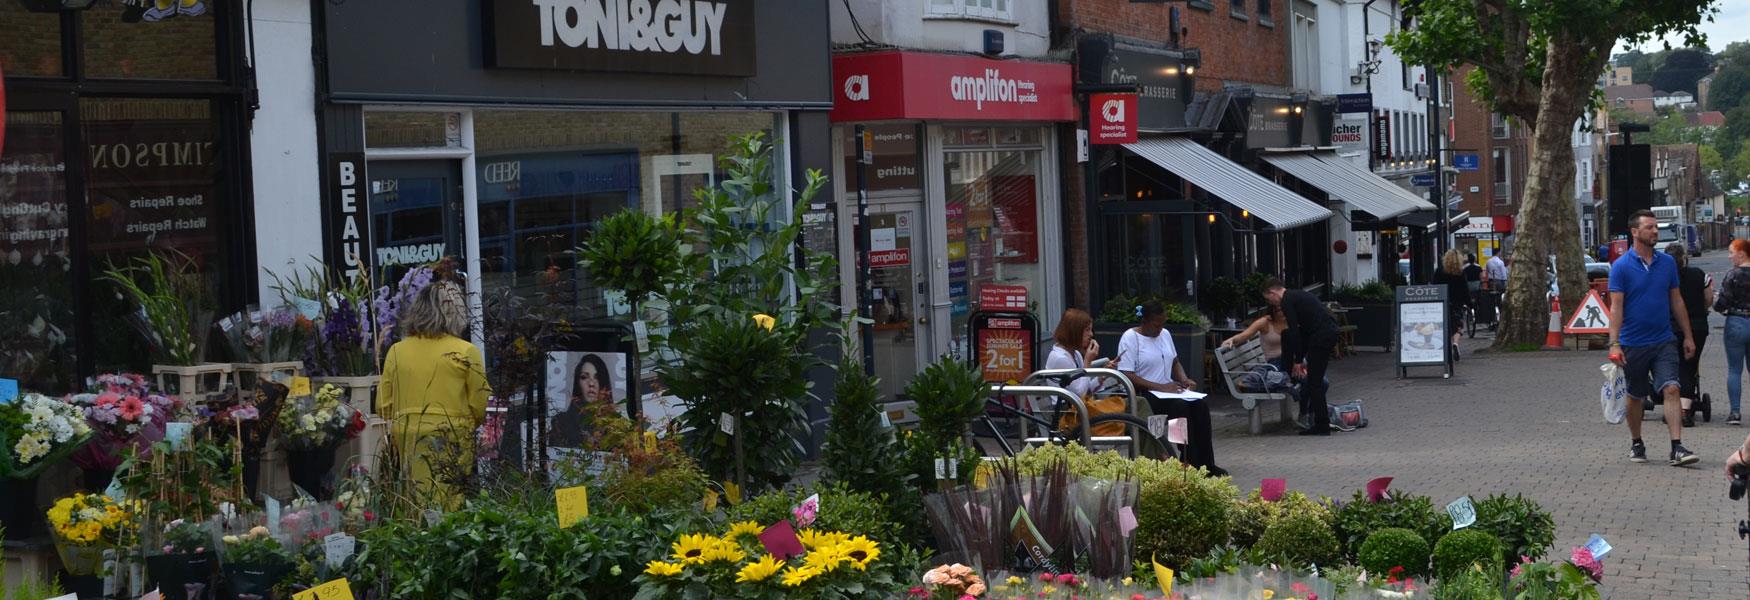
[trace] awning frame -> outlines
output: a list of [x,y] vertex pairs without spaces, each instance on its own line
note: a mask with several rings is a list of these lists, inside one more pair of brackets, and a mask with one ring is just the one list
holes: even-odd
[[[1269,225],[1264,231],[1284,231],[1326,221],[1334,215],[1329,208],[1293,192],[1212,150],[1184,137],[1157,137],[1122,146],[1128,151],[1183,179],[1194,187],[1227,204],[1249,212],[1251,216]],[[1190,214],[1218,214],[1232,222],[1221,210]]]

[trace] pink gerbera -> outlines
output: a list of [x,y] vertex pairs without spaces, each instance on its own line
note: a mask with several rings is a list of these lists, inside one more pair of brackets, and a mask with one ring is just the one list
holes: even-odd
[[144,412],[145,406],[143,402],[139,399],[134,397],[129,397],[122,400],[120,406],[120,416],[125,419],[130,420],[135,420]]
[[106,392],[97,396],[95,402],[97,406],[104,407],[108,407],[117,403],[121,398],[118,394],[111,392]]

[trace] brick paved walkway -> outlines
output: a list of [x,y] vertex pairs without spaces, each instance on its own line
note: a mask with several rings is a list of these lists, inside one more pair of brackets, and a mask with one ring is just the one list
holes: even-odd
[[[1728,500],[1721,462],[1750,430],[1723,425],[1726,411],[1722,321],[1718,316],[1704,355],[1703,385],[1716,399],[1715,422],[1684,431],[1685,445],[1704,457],[1696,468],[1673,468],[1663,464],[1669,438],[1660,422],[1650,421],[1644,433],[1652,463],[1627,463],[1627,426],[1603,423],[1597,401],[1603,352],[1473,353],[1468,347],[1453,379],[1444,380],[1431,368],[1418,378],[1397,380],[1389,355],[1372,352],[1333,363],[1331,402],[1364,399],[1371,427],[1326,438],[1304,438],[1279,429],[1257,437],[1246,434],[1243,414],[1223,411],[1217,445],[1218,460],[1245,490],[1264,477],[1285,476],[1292,488],[1320,494],[1346,497],[1374,476],[1394,476],[1394,488],[1432,496],[1438,506],[1467,493],[1476,499],[1496,492],[1523,493],[1554,513],[1558,534],[1554,552],[1562,555],[1597,532],[1616,548],[1606,559],[1605,597],[1617,599],[1668,598],[1750,598],[1749,546],[1736,535],[1736,521],[1746,518],[1746,505]],[[1715,272],[1725,265],[1719,256],[1701,266]]]

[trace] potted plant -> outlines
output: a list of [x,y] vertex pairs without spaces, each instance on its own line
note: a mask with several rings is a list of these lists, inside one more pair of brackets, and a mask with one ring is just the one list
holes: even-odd
[[1355,328],[1355,346],[1390,348],[1393,342],[1393,328],[1394,290],[1383,282],[1375,281],[1357,286],[1353,285],[1339,286],[1332,291],[1331,298],[1347,309],[1346,321]]
[[[378,339],[383,332],[394,330],[395,306],[373,306],[383,290],[372,291],[369,280],[362,276],[349,277],[317,267],[286,280],[274,275],[276,289],[286,304],[296,307],[300,315],[314,315],[310,342],[305,349],[304,366],[314,379],[315,385],[332,384],[340,388],[352,406],[364,412],[371,413],[374,388],[380,379],[377,373],[377,349],[386,349],[393,340]],[[421,272],[429,279],[430,269],[411,269],[407,276],[416,282]],[[376,321],[370,314],[373,308],[377,309]]]
[[332,495],[323,485],[327,475],[334,465],[336,447],[362,430],[364,426],[362,414],[343,401],[340,388],[331,384],[324,384],[312,395],[299,398],[290,398],[279,413],[278,424],[280,445],[286,449],[288,466],[292,482],[319,500],[326,500]]
[[112,263],[102,272],[102,279],[115,284],[121,294],[139,306],[139,311],[128,315],[128,321],[136,327],[149,348],[159,388],[186,396],[219,392],[229,385],[233,370],[231,363],[206,363],[206,342],[213,320],[214,300],[191,258],[178,253],[168,258],[154,251],[132,260],[128,266],[117,266]]
[[164,525],[161,535],[150,536],[146,548],[146,564],[149,577],[156,583],[164,598],[175,600],[203,600],[210,597],[218,573],[219,563],[211,527],[205,523],[190,521],[178,518]]
[[1224,276],[1214,278],[1206,292],[1205,297],[1213,314],[1220,318],[1224,318],[1226,328],[1238,328],[1238,323],[1246,314],[1244,290],[1241,283]]
[[225,600],[260,599],[275,599],[274,587],[294,570],[294,556],[263,526],[255,526],[244,535],[226,535],[222,539],[224,585],[220,597]]
[[241,470],[245,497],[254,498],[259,488],[262,459],[268,454],[268,442],[287,394],[287,386],[263,379],[255,389],[244,392],[234,392],[209,403],[207,408],[213,412],[205,423],[207,434],[211,439],[234,440],[239,449],[236,458],[242,461]]

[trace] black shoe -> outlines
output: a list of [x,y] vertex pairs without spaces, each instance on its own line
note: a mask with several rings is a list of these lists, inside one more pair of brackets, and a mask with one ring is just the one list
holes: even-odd
[[1228,471],[1218,466],[1211,465],[1205,468],[1209,477],[1220,477],[1229,475]]
[[1305,436],[1328,436],[1332,434],[1328,427],[1322,429],[1316,428],[1312,428],[1299,432],[1298,435]]
[[1682,446],[1678,444],[1671,452],[1669,462],[1670,466],[1683,466],[1693,464],[1699,461],[1699,457]]
[[1644,443],[1638,442],[1631,443],[1631,451],[1629,455],[1629,461],[1636,463],[1643,463],[1647,462],[1646,453],[1646,448]]
[[1690,411],[1684,411],[1681,421],[1682,426],[1687,428],[1696,426],[1693,411],[1689,410]]
[[1731,411],[1727,419],[1727,424],[1737,426],[1742,424],[1740,413],[1737,411]]

